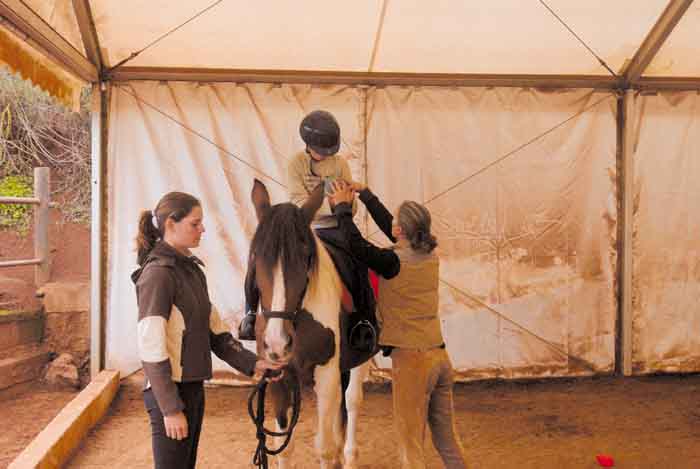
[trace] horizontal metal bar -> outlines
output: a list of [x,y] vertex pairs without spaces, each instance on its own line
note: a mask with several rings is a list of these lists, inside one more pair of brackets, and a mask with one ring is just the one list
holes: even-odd
[[0,268],[7,267],[23,266],[32,265],[39,265],[44,261],[41,259],[31,259],[29,260],[18,260],[4,261],[0,261]]
[[686,90],[690,91],[695,90],[700,90],[700,77],[642,77],[633,84],[633,88],[643,90],[647,90],[651,91],[658,90],[677,90],[681,91]]
[[[0,204],[23,204],[36,205],[40,205],[40,200],[35,198],[28,198],[6,197],[0,197]],[[58,202],[49,202],[49,208],[59,208],[60,206]]]
[[514,74],[450,74],[428,73],[410,73],[323,71],[224,69],[179,68],[157,67],[121,67],[110,73],[110,79],[118,82],[139,80],[210,82],[258,82],[273,83],[336,84],[382,86],[394,85],[417,86],[523,87],[552,88],[591,88],[614,89],[620,86],[621,80],[605,75],[536,75]]
[[0,204],[21,204],[38,205],[42,202],[37,198],[23,197],[0,197]]

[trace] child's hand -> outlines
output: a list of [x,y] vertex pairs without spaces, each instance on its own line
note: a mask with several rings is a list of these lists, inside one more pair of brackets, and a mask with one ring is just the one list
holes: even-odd
[[354,196],[354,192],[351,185],[341,180],[336,180],[331,185],[331,190],[328,196],[330,204],[334,206],[341,203],[352,203]]
[[359,182],[355,182],[351,181],[349,183],[351,189],[356,192],[360,192],[366,189],[368,185]]

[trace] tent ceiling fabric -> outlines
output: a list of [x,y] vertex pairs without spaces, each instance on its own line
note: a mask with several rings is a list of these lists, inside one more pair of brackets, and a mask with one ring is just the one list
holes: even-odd
[[700,34],[700,4],[694,3],[687,11],[666,41],[644,74],[651,76],[676,76],[695,77],[700,76],[700,56],[699,52]]
[[[517,0],[502,0],[495,4],[452,0],[438,0],[428,7],[424,1],[389,2],[377,49],[376,61],[371,71],[419,73],[497,73],[608,74],[591,54],[541,5],[535,2],[526,8]],[[268,0],[252,3],[239,0],[226,0],[129,63],[134,66],[208,67],[213,68],[368,71],[383,3],[378,0],[356,3],[313,0],[300,4]],[[631,57],[666,5],[666,0],[653,0],[642,3],[626,0],[603,5],[602,0],[584,3],[554,0],[551,6],[616,70]],[[211,0],[199,0],[173,5],[162,0],[145,3],[133,0],[118,3],[101,0],[92,2],[101,42],[108,50],[110,63],[116,63],[211,4]],[[635,21],[627,21],[631,14]]]
[[[610,75],[585,48],[538,2],[523,3],[517,0],[502,0],[488,3],[457,0],[438,0],[428,3],[415,0],[387,1],[382,22],[383,1],[347,2],[325,2],[321,0],[306,0],[299,2],[225,0],[130,61],[128,66],[281,70],[418,73],[559,74]],[[548,5],[617,73],[632,57],[667,5],[669,0],[649,0],[642,2],[632,0],[604,1],[548,0]],[[109,64],[116,64],[213,4],[215,0],[190,0],[186,2],[125,0],[90,0],[100,42]],[[700,61],[696,52],[697,32],[700,28],[700,6],[694,5],[687,12],[649,68],[649,76],[700,76]],[[84,53],[71,0],[25,0],[30,7],[80,51]]]
[[[514,0],[501,0],[497,2],[466,2],[458,0],[438,0],[428,4],[420,1],[394,2],[389,6],[377,59],[377,71],[469,73],[604,74],[609,74],[585,48],[539,3]],[[626,59],[631,58],[666,5],[666,0],[638,2],[627,0],[612,2],[600,0],[583,2],[564,0],[552,0],[547,3],[594,50],[617,72]]]
[[48,23],[51,27],[71,44],[77,50],[85,56],[85,50],[77,23],[75,12],[73,6],[72,0],[23,0],[23,2]]
[[[366,69],[371,52],[381,4],[379,0],[363,2],[361,7],[352,2],[330,2],[319,0],[296,2],[226,0],[171,35],[129,63],[133,66],[155,66],[227,68],[348,70],[359,71]],[[186,2],[123,0],[119,2],[107,1],[91,2],[101,45],[107,50],[109,63],[115,64],[212,4],[213,0],[194,0]]]

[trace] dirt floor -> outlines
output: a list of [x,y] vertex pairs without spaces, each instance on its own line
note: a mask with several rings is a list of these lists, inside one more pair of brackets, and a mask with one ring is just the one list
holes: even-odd
[[[471,468],[598,468],[596,454],[608,454],[614,457],[616,468],[700,468],[700,445],[698,438],[700,415],[697,404],[700,387],[700,375],[620,379],[616,378],[570,379],[527,382],[485,382],[457,385],[455,391],[457,426],[469,456]],[[121,390],[108,416],[88,437],[68,468],[152,468],[149,425],[140,395],[141,376],[133,375],[123,381]],[[250,390],[245,388],[213,387],[207,389],[206,415],[200,447],[198,468],[248,468],[255,447],[254,428],[248,417],[245,405]],[[367,393],[359,424],[360,468],[397,469],[397,447],[391,427],[391,396],[389,386],[372,386]],[[318,467],[313,451],[315,409],[312,395],[305,394],[302,413],[295,437],[296,445],[294,458],[298,468]],[[428,468],[442,468],[436,452],[429,446]]]
[[[0,435],[0,468],[6,467],[21,451],[60,411],[78,393],[73,390],[55,390],[38,381],[31,383],[20,384],[0,391],[0,421],[2,428]],[[51,223],[49,229],[49,236],[52,260],[51,276],[50,281],[89,281],[90,226],[85,224],[64,223],[56,209],[51,212]],[[32,266],[0,269],[0,311],[35,310],[41,306],[35,295],[34,270]],[[0,230],[0,260],[21,259],[33,258],[33,234],[31,230],[23,235],[14,231]]]
[[5,468],[46,426],[60,411],[67,404],[77,395],[77,391],[64,390],[60,391],[51,389],[39,382],[16,385],[0,391],[0,420],[2,427],[0,434],[0,468]]

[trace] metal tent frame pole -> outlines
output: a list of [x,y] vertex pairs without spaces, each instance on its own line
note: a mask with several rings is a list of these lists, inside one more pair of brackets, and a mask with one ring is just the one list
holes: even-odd
[[107,190],[107,140],[108,136],[107,127],[109,113],[110,91],[109,87],[96,83],[93,87],[92,101],[91,146],[91,179],[92,193],[91,230],[90,305],[90,370],[93,378],[105,368],[105,346],[106,330],[105,325],[106,313],[107,245],[106,241],[107,237]]

